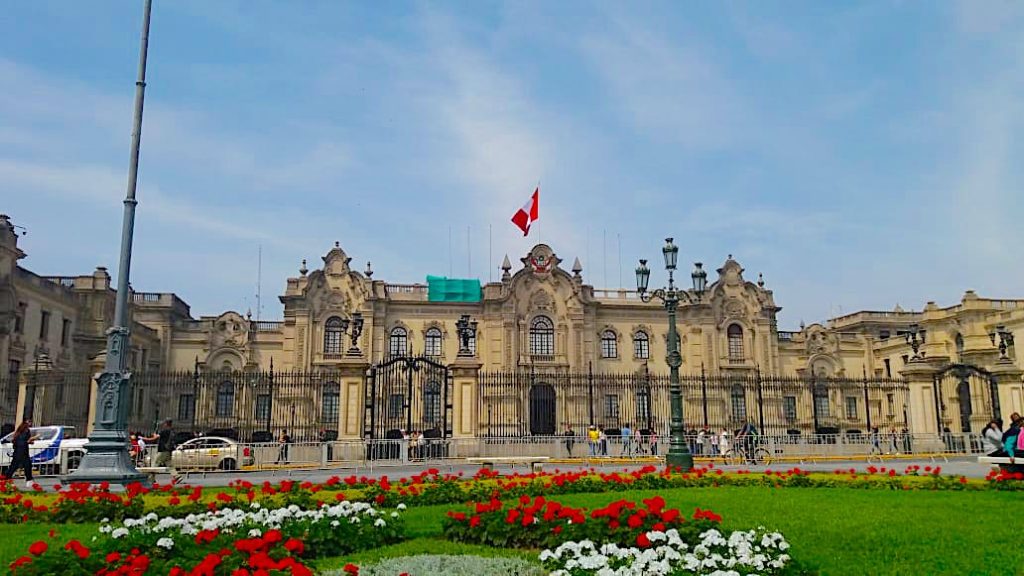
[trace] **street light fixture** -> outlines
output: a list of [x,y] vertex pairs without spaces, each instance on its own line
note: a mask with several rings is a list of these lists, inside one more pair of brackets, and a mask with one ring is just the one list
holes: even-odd
[[342,333],[349,336],[351,344],[347,353],[350,356],[360,356],[361,352],[358,345],[359,339],[361,335],[364,323],[364,320],[360,312],[353,312],[351,320],[347,318],[342,319]]
[[460,345],[458,356],[473,356],[473,351],[470,347],[470,341],[476,337],[478,322],[475,320],[471,320],[469,314],[463,314],[456,323],[456,327]]
[[636,269],[637,291],[640,298],[645,303],[658,299],[662,301],[668,313],[669,324],[666,359],[670,369],[670,405],[671,411],[670,434],[670,448],[666,458],[666,465],[686,471],[693,469],[693,458],[685,442],[684,433],[682,394],[679,373],[682,360],[679,348],[679,339],[676,323],[676,313],[680,299],[692,304],[699,304],[706,288],[706,274],[701,263],[695,263],[695,268],[691,276],[693,283],[693,290],[684,290],[677,288],[674,282],[674,273],[677,264],[678,248],[673,242],[673,238],[667,238],[663,251],[665,267],[669,274],[669,283],[667,288],[660,288],[648,293],[650,270],[645,259],[641,259],[639,265]]
[[152,0],[145,0],[135,98],[128,184],[124,207],[118,276],[113,326],[108,330],[104,371],[96,379],[96,405],[94,426],[86,447],[86,453],[79,466],[67,479],[72,482],[100,483],[104,481],[125,485],[136,482],[149,484],[148,477],[137,470],[128,451],[127,416],[131,373],[127,364],[130,341],[130,326],[128,318],[130,268],[135,214],[137,181],[144,96],[149,29]]
[[1009,347],[1014,345],[1014,340],[1013,333],[1007,330],[1004,325],[997,325],[994,330],[988,334],[993,345],[995,346],[997,337],[999,341],[998,346],[1000,354],[999,361],[1009,361],[1007,350]]
[[911,360],[916,360],[921,359],[920,348],[924,341],[923,337],[919,338],[921,332],[917,323],[910,325],[905,335],[906,341],[911,347],[913,354]]

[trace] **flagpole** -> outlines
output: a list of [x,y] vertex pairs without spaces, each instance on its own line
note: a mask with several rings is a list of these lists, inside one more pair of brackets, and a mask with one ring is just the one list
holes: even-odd
[[453,277],[453,259],[452,236],[452,228],[449,224],[448,236],[449,258],[449,278]]
[[471,247],[471,227],[467,225],[467,279],[472,278],[472,270]]
[[489,224],[488,229],[489,238],[488,255],[488,282],[493,281],[493,243],[492,226],[493,225]]

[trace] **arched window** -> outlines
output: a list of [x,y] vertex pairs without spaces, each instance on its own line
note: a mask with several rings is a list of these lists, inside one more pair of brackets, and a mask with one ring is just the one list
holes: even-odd
[[433,327],[426,331],[425,336],[424,355],[432,357],[438,357],[442,356],[442,334],[439,328]]
[[547,316],[539,316],[532,320],[530,331],[530,355],[554,356],[554,329],[552,321]]
[[407,354],[408,348],[408,338],[406,329],[402,327],[396,327],[391,330],[389,341],[389,354],[392,356],[403,356]]
[[229,381],[225,381],[220,384],[217,390],[215,410],[216,417],[230,417],[233,415],[234,403],[234,387],[233,383]]
[[745,423],[747,419],[747,408],[745,392],[742,384],[737,383],[732,386],[731,393],[731,410],[734,423]]
[[730,361],[742,361],[744,357],[743,328],[737,324],[732,324],[727,328],[728,350],[728,357]]
[[341,318],[335,316],[330,318],[325,322],[324,335],[324,341],[323,350],[324,354],[340,354],[342,350],[343,322]]
[[339,423],[340,391],[339,383],[329,382],[324,385],[322,396],[322,411],[321,416],[323,425],[329,428],[335,429]]
[[606,359],[613,358],[617,358],[617,337],[614,331],[610,330],[604,330],[601,335],[601,357]]
[[637,359],[648,359],[650,354],[649,341],[649,337],[646,332],[642,330],[638,330],[633,336],[634,354]]
[[441,399],[441,386],[436,382],[428,382],[424,388],[423,424],[428,429],[439,428],[441,423],[442,402]]

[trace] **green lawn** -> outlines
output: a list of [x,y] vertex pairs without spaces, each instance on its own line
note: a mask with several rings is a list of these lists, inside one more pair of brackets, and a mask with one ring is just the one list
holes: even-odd
[[[1024,557],[1019,528],[1008,529],[1007,516],[1024,508],[1024,495],[1009,492],[897,491],[843,489],[788,489],[722,487],[681,489],[660,492],[670,506],[691,514],[695,507],[709,508],[722,515],[725,529],[744,529],[761,525],[781,531],[793,546],[792,555],[810,567],[819,569],[823,575],[970,574],[1024,574]],[[536,553],[454,544],[441,539],[440,522],[451,506],[411,508],[405,513],[411,541],[345,558],[325,559],[316,563],[319,568],[337,568],[350,561],[366,563],[383,557],[425,553],[462,553],[534,557]],[[30,542],[46,536],[50,526],[32,525],[0,525],[0,561],[5,565],[24,552]],[[619,498],[635,500],[650,497],[656,492],[635,491],[598,494],[565,495],[558,500],[574,505],[599,507]],[[96,524],[57,526],[59,543],[75,537],[86,543],[95,534]]]

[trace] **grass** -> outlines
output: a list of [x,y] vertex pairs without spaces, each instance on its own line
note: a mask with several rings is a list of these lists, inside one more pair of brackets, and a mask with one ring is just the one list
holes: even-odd
[[[1021,557],[1019,530],[1008,529],[1007,519],[1024,501],[1021,494],[1008,492],[896,491],[837,488],[821,489],[742,487],[672,489],[660,492],[670,506],[691,514],[695,507],[708,508],[723,516],[725,529],[744,529],[760,526],[781,531],[793,546],[792,554],[805,565],[819,569],[823,576],[842,575],[953,574],[957,575],[1024,574],[1024,564],[1014,562]],[[342,558],[323,559],[315,563],[319,569],[339,568],[347,562],[368,563],[387,557],[421,554],[466,554],[535,558],[535,552],[482,547],[448,542],[441,538],[441,523],[446,511],[459,506],[412,507],[404,514],[411,539],[403,543]],[[23,554],[32,541],[46,538],[51,526],[30,524],[24,525],[0,525],[0,567]],[[631,491],[614,493],[565,495],[557,499],[575,506],[600,507],[615,499],[641,500],[657,493],[649,491]],[[75,537],[87,543],[96,533],[97,524],[54,526],[59,533],[54,545]]]

